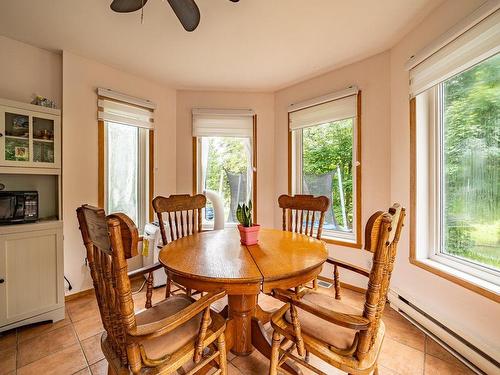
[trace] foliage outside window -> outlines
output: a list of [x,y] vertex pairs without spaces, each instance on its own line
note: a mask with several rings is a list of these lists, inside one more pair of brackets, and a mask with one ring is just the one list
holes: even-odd
[[437,252],[470,262],[496,271],[500,271],[500,55],[496,55],[465,71],[441,83],[438,89],[440,101],[439,109],[441,148],[441,163],[439,180],[441,181],[440,198],[441,242]]
[[[327,196],[330,200],[330,206],[325,215],[323,227],[323,238],[354,247],[360,246],[359,220],[357,216],[357,207],[360,202],[356,201],[358,188],[357,179],[359,130],[358,117],[359,92],[357,88],[351,87],[343,91],[331,94],[326,98],[320,98],[290,106],[289,123],[292,150],[290,154],[292,171],[291,180],[293,194],[303,194],[317,196]],[[319,104],[310,104],[317,100]],[[320,225],[318,220],[315,225]]]
[[[239,203],[247,203],[252,197],[252,147],[250,138],[234,137],[200,137],[198,141],[200,148],[199,154],[201,158],[199,163],[201,167],[201,173],[198,174],[203,180],[199,182],[201,192],[205,190],[210,190],[217,193],[223,202],[225,223],[237,223],[236,210]],[[212,202],[208,201],[204,217],[205,221],[209,223],[213,221],[214,217]]]
[[324,229],[352,233],[353,229],[353,130],[354,120],[351,118],[306,128],[302,130],[302,193],[316,195],[324,195],[330,198],[331,206],[325,217]]

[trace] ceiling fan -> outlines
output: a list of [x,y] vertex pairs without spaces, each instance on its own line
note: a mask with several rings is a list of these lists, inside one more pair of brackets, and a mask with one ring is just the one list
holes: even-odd
[[[179,20],[186,31],[194,31],[197,27],[200,21],[200,11],[194,0],[167,0]],[[148,0],[113,0],[110,7],[113,11],[120,13],[127,13],[136,11],[144,7]],[[239,0],[229,0],[233,2],[239,2]]]

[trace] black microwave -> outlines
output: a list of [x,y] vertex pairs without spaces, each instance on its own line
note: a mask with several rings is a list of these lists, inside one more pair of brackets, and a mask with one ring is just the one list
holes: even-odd
[[5,224],[11,224],[32,222],[38,220],[38,214],[39,210],[38,203],[38,191],[0,191],[0,225]]

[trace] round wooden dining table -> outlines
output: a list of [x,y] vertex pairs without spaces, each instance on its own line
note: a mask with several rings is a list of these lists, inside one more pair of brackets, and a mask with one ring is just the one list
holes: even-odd
[[269,321],[271,313],[263,310],[258,304],[258,293],[269,293],[275,288],[293,288],[307,283],[318,276],[327,257],[327,251],[324,242],[308,236],[291,232],[264,228],[260,230],[258,244],[247,246],[241,244],[237,228],[201,232],[178,239],[164,246],[159,252],[159,261],[163,264],[172,280],[188,288],[204,292],[223,288],[228,294],[228,305],[224,312],[227,318],[226,339],[228,348],[236,355],[249,355],[255,346],[265,356],[270,357],[271,347],[270,340],[262,329],[263,324]]

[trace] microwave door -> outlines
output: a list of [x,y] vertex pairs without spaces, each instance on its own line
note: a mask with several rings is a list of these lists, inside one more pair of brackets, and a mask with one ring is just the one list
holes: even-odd
[[16,197],[14,196],[0,196],[0,222],[8,222],[13,220],[11,219],[14,219],[16,212]]
[[20,195],[17,195],[15,201],[15,211],[14,216],[11,221],[14,222],[20,222],[24,221],[25,203],[25,197]]

